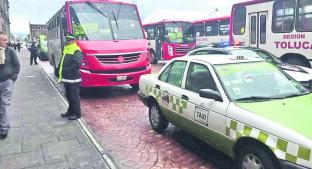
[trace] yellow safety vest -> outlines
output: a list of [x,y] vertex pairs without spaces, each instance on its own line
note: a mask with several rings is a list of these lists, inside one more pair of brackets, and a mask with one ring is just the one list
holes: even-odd
[[74,43],[67,45],[64,47],[63,54],[61,61],[60,67],[59,70],[59,77],[58,82],[61,82],[62,78],[63,65],[64,61],[66,55],[74,55],[75,51],[79,50],[80,52],[81,50],[80,48],[76,43],[75,41]]

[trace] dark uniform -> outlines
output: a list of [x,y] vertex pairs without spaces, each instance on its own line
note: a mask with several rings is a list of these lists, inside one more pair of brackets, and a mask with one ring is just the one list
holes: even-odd
[[37,61],[38,52],[38,48],[36,44],[35,43],[34,41],[29,49],[30,53],[31,53],[30,58],[30,65],[34,64],[32,63],[35,62],[36,66],[38,64]]
[[71,35],[67,35],[66,38],[67,42],[69,42],[64,48],[63,52],[63,56],[55,73],[58,77],[58,81],[64,83],[64,84],[66,95],[69,105],[67,112],[66,112],[60,115],[63,117],[69,117],[70,120],[76,120],[76,119],[81,117],[80,102],[80,98],[79,94],[81,78],[80,73],[80,66],[82,58],[82,53],[80,47],[76,44],[75,39],[75,37]]

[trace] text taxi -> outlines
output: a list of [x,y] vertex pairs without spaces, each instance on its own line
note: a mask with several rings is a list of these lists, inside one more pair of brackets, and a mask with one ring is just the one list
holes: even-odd
[[271,169],[290,168],[301,169],[312,168],[312,156],[311,152],[312,146],[312,94],[299,83],[273,65],[257,58],[246,58],[229,55],[212,57],[195,56],[178,58],[171,61],[156,75],[145,75],[140,78],[138,97],[149,107],[149,120],[152,128],[161,133],[168,125],[168,121],[185,130],[206,142],[211,144],[224,153],[236,159],[239,169]]

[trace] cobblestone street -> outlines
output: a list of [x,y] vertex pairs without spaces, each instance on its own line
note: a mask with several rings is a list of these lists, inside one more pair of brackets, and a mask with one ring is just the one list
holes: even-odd
[[[150,128],[148,117],[148,108],[143,105],[137,96],[137,91],[133,90],[127,86],[116,87],[104,89],[96,89],[88,90],[86,96],[82,97],[82,105],[83,115],[87,123],[100,140],[103,146],[114,158],[121,168],[194,168],[211,169],[220,168],[225,169],[233,168],[233,165],[228,158],[212,148],[184,132],[172,125],[162,134],[157,133]],[[161,66],[159,65],[154,66],[154,71],[160,70]]]

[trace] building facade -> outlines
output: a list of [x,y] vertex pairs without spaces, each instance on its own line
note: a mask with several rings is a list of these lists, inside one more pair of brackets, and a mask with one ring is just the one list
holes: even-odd
[[0,0],[0,31],[4,32],[8,34],[10,33],[10,28],[9,11],[9,4],[8,0]]
[[40,34],[41,35],[46,35],[47,37],[47,26],[43,24],[33,24],[29,23],[30,32],[30,36],[31,40],[37,41]]

